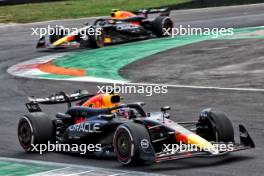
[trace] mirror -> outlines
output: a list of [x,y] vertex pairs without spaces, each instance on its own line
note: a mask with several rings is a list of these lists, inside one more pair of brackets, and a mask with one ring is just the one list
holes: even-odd
[[165,112],[166,111],[171,110],[170,106],[163,106],[161,109],[161,111]]

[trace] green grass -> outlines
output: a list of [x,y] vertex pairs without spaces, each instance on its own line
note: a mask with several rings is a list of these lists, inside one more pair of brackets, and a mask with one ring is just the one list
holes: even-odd
[[18,5],[6,6],[0,6],[0,23],[10,23],[8,22],[23,23],[41,21],[58,19],[73,18],[88,17],[93,16],[108,15],[112,9],[134,10],[142,8],[157,7],[169,5],[174,5],[182,3],[192,1],[190,0],[67,0],[69,1],[55,2],[39,3]]

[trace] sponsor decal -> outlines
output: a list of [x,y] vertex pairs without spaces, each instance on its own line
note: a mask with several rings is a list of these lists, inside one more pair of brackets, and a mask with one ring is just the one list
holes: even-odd
[[240,132],[240,136],[244,138],[247,138],[249,134],[246,132]]
[[100,124],[98,123],[91,124],[88,122],[84,122],[86,123],[81,123],[70,126],[69,129],[71,131],[81,132],[92,133],[99,133],[103,131],[100,131]]
[[134,29],[138,29],[139,27],[135,25],[131,24],[121,24],[116,27],[117,30],[121,30]]
[[204,120],[209,117],[209,113],[211,109],[210,108],[208,109],[201,110],[203,111],[200,113],[200,117],[203,121]]
[[145,149],[149,148],[149,144],[150,145],[148,140],[146,139],[142,139],[140,143],[141,147],[141,148]]

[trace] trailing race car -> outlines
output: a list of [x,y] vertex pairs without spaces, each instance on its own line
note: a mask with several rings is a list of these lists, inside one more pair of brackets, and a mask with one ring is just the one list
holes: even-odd
[[[190,122],[177,122],[170,120],[170,116],[167,112],[170,108],[167,106],[161,108],[161,112],[156,112],[146,113],[142,107],[144,103],[121,104],[119,95],[111,93],[105,93],[94,95],[90,94],[86,91],[80,91],[69,96],[62,92],[54,96],[47,98],[29,98],[30,102],[25,105],[30,112],[20,119],[18,126],[18,138],[21,145],[26,151],[32,151],[33,145],[40,144],[46,144],[50,141],[62,144],[101,144],[101,150],[91,152],[88,154],[99,156],[115,156],[123,165],[130,165],[148,162],[158,163],[164,161],[203,156],[217,156],[236,151],[254,148],[255,144],[246,130],[242,125],[239,125],[240,142],[239,144],[234,141],[234,132],[232,123],[224,113],[206,109],[201,112],[198,120]],[[41,109],[39,104],[57,104],[59,103],[68,103],[68,110],[64,113],[58,113],[55,119],[50,119]],[[199,150],[178,151],[171,147],[179,144],[191,144]],[[73,101],[79,101],[78,106],[70,106]],[[214,145],[223,145],[219,148]],[[101,106],[105,108],[98,108]]]
[[[91,27],[87,23],[85,27],[81,28],[76,31],[70,32],[61,27],[53,29],[54,32],[49,36],[49,43],[46,42],[45,36],[43,36],[38,40],[37,48],[62,48],[74,46],[97,48],[103,47],[103,46],[116,43],[121,43],[130,41],[135,40],[147,39],[155,37],[165,37],[170,35],[173,24],[172,20],[169,18],[170,10],[166,8],[164,9],[156,9],[140,10],[133,12],[123,11],[117,10],[113,10],[110,17],[97,19]],[[148,18],[148,14],[159,13],[159,15],[153,19]]]

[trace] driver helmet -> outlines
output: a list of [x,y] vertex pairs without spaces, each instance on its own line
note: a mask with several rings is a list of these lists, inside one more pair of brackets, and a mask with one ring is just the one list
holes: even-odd
[[121,11],[118,9],[112,9],[111,16],[112,18],[119,19],[123,19],[128,18],[136,15],[128,11]]
[[119,116],[129,119],[136,117],[136,114],[134,110],[130,108],[126,107],[127,108],[121,108],[116,111],[116,114]]
[[117,16],[116,15],[116,12],[120,11],[118,10],[120,9],[112,9],[110,16],[113,17]]

